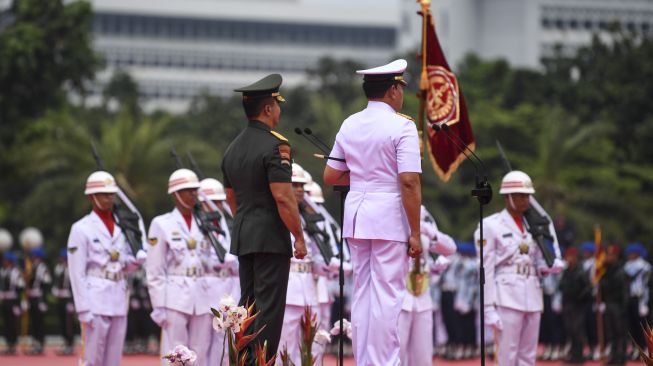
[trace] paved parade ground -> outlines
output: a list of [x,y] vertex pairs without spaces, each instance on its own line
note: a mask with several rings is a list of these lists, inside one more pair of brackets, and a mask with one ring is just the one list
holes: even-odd
[[[45,356],[26,356],[22,355],[16,356],[0,356],[0,365],[5,366],[72,366],[77,365],[77,357],[73,356],[56,356],[53,350],[48,350]],[[122,366],[146,366],[151,365],[153,366],[158,364],[158,360],[157,356],[138,355],[134,356],[124,356]],[[463,366],[480,365],[480,360],[476,359],[460,361],[447,361],[435,358],[432,365],[445,366]],[[336,357],[329,356],[325,359],[324,366],[336,366]],[[564,365],[560,362],[537,362],[541,365],[549,365],[551,366]],[[345,358],[345,366],[351,366],[356,364],[352,358]],[[591,366],[597,366],[601,363],[595,362],[588,362],[584,365]],[[626,365],[643,365],[643,363],[638,363],[630,362]],[[493,363],[489,361],[485,363],[489,366]]]

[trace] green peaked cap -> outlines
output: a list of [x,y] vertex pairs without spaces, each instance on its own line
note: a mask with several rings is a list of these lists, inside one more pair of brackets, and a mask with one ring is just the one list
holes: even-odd
[[282,83],[282,76],[279,74],[271,74],[249,85],[235,89],[233,91],[243,93],[243,99],[268,97],[270,96],[276,98],[280,102],[284,102],[285,100],[279,93],[279,88]]

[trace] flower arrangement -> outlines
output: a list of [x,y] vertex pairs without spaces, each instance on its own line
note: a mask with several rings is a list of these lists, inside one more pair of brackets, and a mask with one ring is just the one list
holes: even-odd
[[638,349],[641,360],[648,366],[653,366],[653,330],[648,323],[642,324],[643,332],[647,347],[646,346],[647,350],[642,349],[633,339],[633,345]]
[[[254,340],[265,327],[265,325],[254,333],[246,335],[244,334],[259,314],[253,314],[254,304],[249,305],[245,307],[239,306],[231,296],[227,295],[221,299],[217,310],[211,307],[211,310],[214,316],[213,323],[213,327],[216,332],[224,332],[225,336],[223,343],[228,343],[229,355],[229,366],[237,366],[244,365],[248,357],[246,346]],[[266,361],[265,357],[267,349],[267,343],[262,346],[258,346],[255,351],[257,365],[264,366],[272,365],[274,360]],[[224,346],[221,361],[222,366],[224,358]]]
[[192,366],[196,361],[197,357],[196,353],[184,345],[177,345],[174,349],[170,351],[165,355],[162,358],[167,360],[171,365],[176,366]]
[[[344,319],[341,319],[343,323],[343,330],[346,336],[350,339],[352,338],[352,328],[351,324],[348,320],[343,318]],[[340,334],[340,321],[336,321],[333,326],[333,327],[330,331],[331,335],[335,336]]]
[[305,306],[303,315],[300,321],[301,337],[300,349],[301,361],[301,366],[313,366],[315,360],[312,353],[312,347],[317,331],[317,325],[316,314],[313,314],[310,306]]

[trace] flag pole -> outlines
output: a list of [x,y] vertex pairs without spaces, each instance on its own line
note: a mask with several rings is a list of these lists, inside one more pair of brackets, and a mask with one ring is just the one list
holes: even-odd
[[422,21],[422,37],[420,54],[417,56],[421,58],[421,68],[418,97],[419,101],[418,122],[417,126],[420,139],[420,147],[422,158],[425,156],[425,147],[428,142],[428,133],[425,133],[426,130],[424,126],[426,121],[425,115],[428,84],[427,63],[427,26],[428,16],[430,16],[430,0],[416,0],[421,5]]
[[600,285],[600,280],[603,275],[598,273],[598,260],[602,255],[602,235],[600,226],[597,224],[594,228],[594,238],[596,251],[595,274],[597,290],[596,301],[596,313],[597,333],[599,352],[599,360],[604,361],[604,352],[605,344],[603,315],[601,309],[602,299]]

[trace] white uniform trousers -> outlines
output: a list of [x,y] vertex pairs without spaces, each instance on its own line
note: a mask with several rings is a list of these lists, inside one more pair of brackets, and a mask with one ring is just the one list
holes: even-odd
[[535,365],[541,312],[525,312],[504,307],[498,306],[497,311],[502,323],[503,327],[502,331],[497,336],[498,341],[497,348],[497,364],[501,366],[530,366]]
[[[228,346],[227,341],[225,337],[225,331],[217,332],[212,330],[211,340],[212,339],[209,352],[209,366],[217,365],[221,364],[222,357],[224,357],[224,364],[228,364],[229,360],[228,350]],[[224,349],[224,355],[222,354]]]
[[[322,303],[318,305],[318,325],[317,330],[324,330],[329,333],[331,329],[330,319],[331,321],[331,313],[332,303]],[[323,359],[326,348],[326,343],[325,345],[314,343],[312,348],[316,366],[321,366],[323,363]]]
[[[212,314],[192,315],[183,313],[170,309],[166,309],[166,316],[167,324],[162,330],[161,351],[161,355],[164,355],[178,345],[184,345],[197,353],[197,360],[194,366],[208,366],[208,356],[212,338]],[[161,360],[161,366],[168,366],[169,364],[167,360]]]
[[[285,310],[281,335],[277,356],[277,365],[281,365],[280,353],[287,349],[287,351],[289,358],[295,365],[301,365],[301,355],[300,351],[301,337],[301,328],[300,323],[301,319],[304,314],[304,306],[286,305]],[[316,309],[313,306],[311,310],[315,313]]]
[[419,312],[415,312],[402,310],[399,316],[399,336],[401,348],[400,358],[401,360],[401,365],[410,366],[432,366],[433,344],[433,313],[430,309]]
[[405,293],[405,285],[408,266],[406,242],[366,239],[348,239],[350,246],[353,269],[354,283],[352,298],[352,343],[355,360],[358,366],[400,366],[400,346],[398,326],[398,321]]
[[94,314],[92,321],[92,326],[83,325],[83,351],[80,356],[84,366],[119,366],[121,362],[127,326],[127,316],[105,316]]

